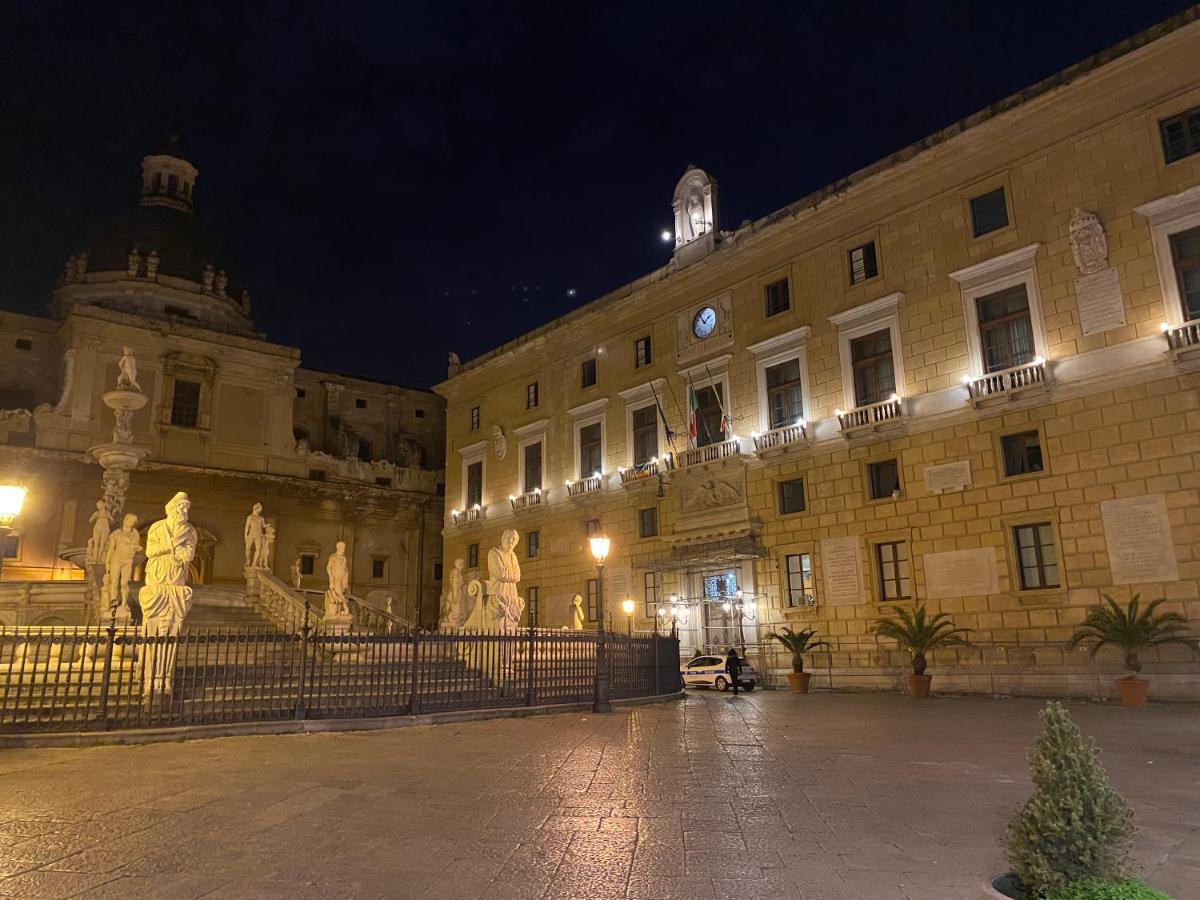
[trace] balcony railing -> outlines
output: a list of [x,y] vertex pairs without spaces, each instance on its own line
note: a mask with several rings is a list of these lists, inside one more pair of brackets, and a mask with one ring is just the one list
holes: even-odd
[[1033,389],[1046,389],[1046,369],[1044,360],[1037,358],[1033,362],[987,374],[981,377],[968,379],[967,384],[970,399],[973,405],[977,407],[992,400],[1003,399],[1012,399]]
[[598,492],[603,489],[603,475],[597,474],[566,483],[569,497],[576,497]]
[[836,413],[841,434],[846,437],[866,431],[878,430],[884,427],[903,424],[903,398],[894,396],[886,400],[857,407],[845,412],[840,411]]
[[521,511],[542,505],[542,492],[540,488],[536,488],[519,495],[510,497],[510,503],[513,511],[517,512]]
[[619,469],[622,485],[630,485],[662,474],[675,468],[673,455],[669,453],[660,458],[656,457],[642,464],[627,468]]
[[767,432],[755,435],[753,439],[756,453],[761,453],[798,444],[805,443],[808,439],[806,423],[801,422],[791,425],[773,429]]
[[1161,326],[1168,346],[1168,351],[1177,360],[1185,356],[1200,352],[1200,320],[1193,320],[1177,326],[1170,326],[1165,323]]
[[713,462],[740,455],[740,443],[736,438],[722,442],[711,444],[687,450],[678,454],[678,464],[681,469],[694,465]]
[[477,504],[464,510],[456,510],[452,511],[452,518],[455,525],[462,525],[482,521],[484,517],[484,506]]

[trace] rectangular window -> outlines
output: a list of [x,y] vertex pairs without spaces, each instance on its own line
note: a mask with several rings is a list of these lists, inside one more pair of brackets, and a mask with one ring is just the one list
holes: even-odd
[[766,285],[764,289],[765,315],[771,317],[786,311],[790,308],[790,290],[788,278],[784,278]]
[[633,447],[633,465],[641,466],[658,456],[658,431],[657,406],[646,406],[632,411]]
[[480,426],[480,406],[475,406],[470,409],[470,430],[473,431],[478,430]]
[[1043,470],[1043,457],[1038,430],[1032,430],[1003,436],[1001,440],[1005,477],[1011,477],[1039,472]]
[[536,381],[527,385],[526,398],[526,409],[532,409],[537,408],[539,404],[539,383]]
[[725,426],[724,413],[722,405],[723,399],[722,385],[720,383],[694,390],[697,406],[695,417],[695,442],[697,447],[718,443],[725,441]]
[[372,458],[371,451],[371,445],[369,440],[365,438],[359,438],[357,445],[357,455],[359,460],[366,462],[370,462]]
[[424,418],[427,412],[423,409],[414,409],[414,416],[417,418]]
[[597,363],[595,357],[585,360],[581,364],[581,388],[587,388],[595,385],[597,381]]
[[657,615],[658,599],[658,593],[657,572],[643,572],[644,613],[647,618],[655,619]]
[[20,535],[6,535],[0,536],[0,558],[11,560],[18,559],[20,552]]
[[585,536],[590,538],[591,537],[599,535],[602,533],[600,518],[587,519],[585,523]]
[[299,556],[299,570],[301,575],[313,575],[315,571],[316,560],[317,556],[315,553],[301,553]]
[[297,399],[306,399],[306,389],[298,387],[296,389],[296,395]]
[[850,347],[856,405],[863,406],[887,400],[895,391],[895,378],[890,329],[885,328],[880,331],[851,340]]
[[539,441],[532,444],[525,445],[523,449],[524,459],[524,475],[523,492],[530,492],[542,488],[543,443]]
[[371,578],[374,580],[384,580],[387,576],[387,557],[373,556],[371,560]]
[[989,373],[1027,364],[1034,359],[1035,353],[1032,324],[1027,292],[1025,284],[1019,284],[975,299],[985,371]]
[[527,533],[526,538],[526,554],[527,558],[536,558],[540,550],[540,531],[534,530]]
[[879,582],[880,599],[884,601],[910,599],[910,573],[907,543],[903,540],[875,544],[876,569]]
[[198,415],[200,399],[201,383],[177,379],[174,383],[170,421],[172,425],[187,427],[196,427],[198,422]]
[[787,514],[803,512],[806,507],[803,479],[792,479],[778,482],[779,506],[781,514]]
[[726,572],[717,574],[702,577],[702,596],[707,599],[717,599],[734,596],[738,590],[737,578],[735,572]]
[[19,338],[15,340],[15,348],[19,350],[27,351],[32,349],[32,341],[28,339],[23,339]]
[[658,512],[657,507],[650,507],[639,510],[639,536],[642,538],[648,538],[658,536]]
[[850,284],[855,285],[872,278],[876,277],[878,273],[875,243],[871,241],[864,245],[853,249],[848,252]]
[[355,398],[355,404],[356,408],[361,409],[367,408],[367,400],[362,398]]
[[526,595],[526,606],[528,627],[535,628],[539,626],[540,618],[540,595],[539,588],[535,586],[525,587]]
[[1169,164],[1200,152],[1200,106],[1180,114],[1160,121],[1160,132],[1165,162]]
[[597,579],[587,579],[585,587],[586,595],[586,614],[589,621],[599,621],[599,597],[598,593],[599,589]]
[[468,509],[482,504],[482,491],[483,465],[482,461],[471,462],[467,467],[466,492],[466,505]]
[[583,427],[579,431],[579,441],[580,459],[579,478],[586,478],[602,471],[602,458],[601,447],[602,427],[601,423],[597,422]]
[[899,495],[900,485],[898,462],[895,458],[868,463],[866,467],[869,499],[874,500],[891,499]]
[[790,608],[800,608],[815,606],[815,594],[813,568],[811,555],[807,553],[785,555],[787,603]]
[[1185,322],[1200,319],[1200,226],[1171,236],[1170,241],[1174,267],[1179,287]]
[[640,338],[635,341],[635,368],[640,368],[648,365],[652,362],[651,339],[650,334]]
[[978,237],[1005,227],[1009,224],[1004,189],[1001,187],[970,200],[973,236]]
[[802,390],[799,359],[793,359],[766,368],[765,372],[770,428],[774,429],[796,424],[803,416]]
[[1021,590],[1026,591],[1060,587],[1053,529],[1050,522],[1015,526],[1013,532],[1017,558],[1017,565]]
[[467,566],[470,568],[476,568],[479,564],[479,547],[478,543],[473,543],[468,545],[467,550]]
[[375,484],[378,486],[390,488],[393,484],[392,479],[383,477],[377,477],[375,480]]

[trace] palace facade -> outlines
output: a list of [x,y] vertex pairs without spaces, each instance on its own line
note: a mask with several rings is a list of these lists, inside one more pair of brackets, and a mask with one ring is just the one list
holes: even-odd
[[[788,660],[763,645],[768,630],[814,628],[833,648],[809,661],[820,682],[848,688],[894,685],[906,660],[870,629],[893,605],[925,604],[972,631],[972,648],[936,654],[931,670],[944,688],[1015,693],[1106,693],[1121,661],[1102,653],[1096,665],[1064,643],[1100,596],[1167,598],[1169,607],[1200,623],[1200,68],[1200,25],[1195,9],[1015,95],[753,223],[722,231],[715,180],[690,167],[674,191],[674,254],[666,265],[483,356],[456,366],[435,390],[447,399],[445,565],[481,571],[504,529],[517,529],[529,624],[569,626],[574,595],[582,595],[591,627],[607,616],[619,630],[677,626],[689,653],[744,643],[778,679]],[[1148,663],[1160,696],[1197,696],[1200,670],[1181,647]],[[601,605],[586,537],[602,532],[613,540]],[[629,623],[620,604],[635,600]]]
[[133,472],[123,511],[137,514],[143,535],[175,491],[187,491],[200,541],[191,581],[224,602],[238,605],[237,592],[245,585],[243,524],[257,501],[276,533],[271,569],[286,583],[297,561],[305,588],[323,587],[326,561],[337,540],[346,540],[354,595],[410,621],[432,623],[440,587],[444,403],[433,393],[302,367],[300,350],[268,341],[251,320],[250,298],[216,240],[199,228],[192,212],[197,169],[172,145],[143,159],[140,201],[95,234],[68,262],[51,298],[51,318],[0,312],[0,481],[20,481],[30,492],[16,531],[5,540],[0,615],[8,625],[87,622],[93,605],[78,588],[93,509],[102,495],[101,471],[88,449],[111,440],[115,416],[101,398],[115,387],[123,349],[132,350],[145,406],[132,415],[133,444],[146,457]]

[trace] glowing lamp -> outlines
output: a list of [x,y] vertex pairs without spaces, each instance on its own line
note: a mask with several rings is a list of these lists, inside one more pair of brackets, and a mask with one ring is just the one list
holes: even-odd
[[1160,326],[1160,331],[1164,333],[1170,330],[1170,325],[1166,322],[1161,322],[1159,328]]
[[660,606],[657,610],[657,615],[661,618],[666,616],[666,609]]
[[835,409],[835,416],[840,418],[844,414],[843,410],[839,409]]
[[1038,355],[1040,356],[1035,356],[1033,360],[1033,364],[1039,366],[1045,364],[1045,357]]
[[622,609],[626,616],[632,616],[636,605],[632,599],[626,599],[622,601]]
[[962,377],[962,383],[965,385],[969,385],[973,381],[972,377],[968,374],[964,374]]
[[898,394],[893,392],[889,398],[891,402],[897,402],[900,398]]
[[11,526],[21,511],[28,491],[20,485],[11,484],[9,485],[0,485],[0,527],[7,528]]
[[611,543],[610,538],[600,535],[590,537],[589,543],[591,555],[597,564],[603,564],[609,554]]

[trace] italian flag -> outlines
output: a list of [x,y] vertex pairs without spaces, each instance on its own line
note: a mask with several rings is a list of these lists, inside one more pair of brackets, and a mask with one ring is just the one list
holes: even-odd
[[698,428],[699,406],[698,398],[694,386],[689,384],[688,393],[689,423],[689,438],[693,447],[697,446]]

